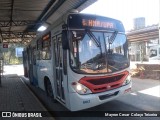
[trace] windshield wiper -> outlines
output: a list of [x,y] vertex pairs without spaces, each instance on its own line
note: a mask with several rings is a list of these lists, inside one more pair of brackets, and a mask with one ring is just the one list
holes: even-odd
[[[117,35],[118,31],[116,31],[111,35],[110,39],[108,35],[108,40],[107,40],[109,44],[109,48],[107,48],[106,43],[105,35],[103,33],[104,40],[105,50],[104,53],[105,51],[106,63],[107,67],[106,68],[108,72],[109,70],[108,57],[108,53],[112,53],[110,47],[110,45],[114,42],[115,38]],[[107,49],[108,49],[108,50],[107,51]]]
[[91,31],[87,30],[86,31],[87,35],[91,38],[96,45],[97,47],[101,47],[101,45],[100,40],[97,39]]
[[108,36],[108,41],[109,45],[108,52],[106,53],[112,54],[111,45],[114,41],[117,35],[118,31],[116,31],[111,35],[110,39]]
[[117,35],[118,31],[115,31],[108,40],[109,44],[112,44],[114,41]]
[[100,37],[98,37],[98,40],[93,33],[91,31],[87,30],[86,31],[87,34],[96,45],[96,46],[100,48],[100,53],[102,57],[102,49],[100,41]]

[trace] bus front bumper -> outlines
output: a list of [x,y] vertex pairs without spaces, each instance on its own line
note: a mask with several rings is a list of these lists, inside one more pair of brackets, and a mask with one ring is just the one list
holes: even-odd
[[104,92],[100,93],[92,94],[85,95],[81,95],[77,93],[70,93],[70,108],[68,108],[72,111],[76,111],[92,107],[102,104],[117,98],[118,97],[123,95],[126,94],[130,93],[132,84],[132,83],[131,81],[128,85],[124,86],[123,86],[119,88]]

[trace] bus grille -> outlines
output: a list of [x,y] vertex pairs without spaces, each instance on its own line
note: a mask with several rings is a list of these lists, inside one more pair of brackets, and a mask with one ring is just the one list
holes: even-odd
[[124,77],[125,74],[123,74],[121,75],[116,76],[105,78],[101,78],[97,80],[96,78],[96,80],[94,79],[87,80],[87,82],[88,82],[95,85],[100,85],[110,83],[115,82],[119,80],[123,77]]
[[121,87],[123,83],[127,77],[129,73],[128,71],[123,71],[125,72],[120,73],[107,76],[108,75],[104,76],[88,77],[84,77],[79,80],[79,84],[80,83],[84,85],[90,89],[93,93],[103,92],[108,90],[115,89]]

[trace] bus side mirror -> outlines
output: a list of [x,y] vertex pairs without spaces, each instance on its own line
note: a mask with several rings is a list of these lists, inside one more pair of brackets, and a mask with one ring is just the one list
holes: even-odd
[[65,30],[63,30],[62,33],[62,46],[64,50],[69,49],[68,39],[67,35],[67,31]]

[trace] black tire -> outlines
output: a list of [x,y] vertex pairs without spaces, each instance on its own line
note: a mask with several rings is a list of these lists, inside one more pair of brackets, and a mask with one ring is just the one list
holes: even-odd
[[54,96],[52,86],[49,80],[47,80],[46,83],[46,90],[47,96],[49,96],[54,102],[58,102],[54,99]]
[[51,84],[49,80],[47,80],[46,83],[46,88],[47,96],[52,97],[53,97],[53,92]]

